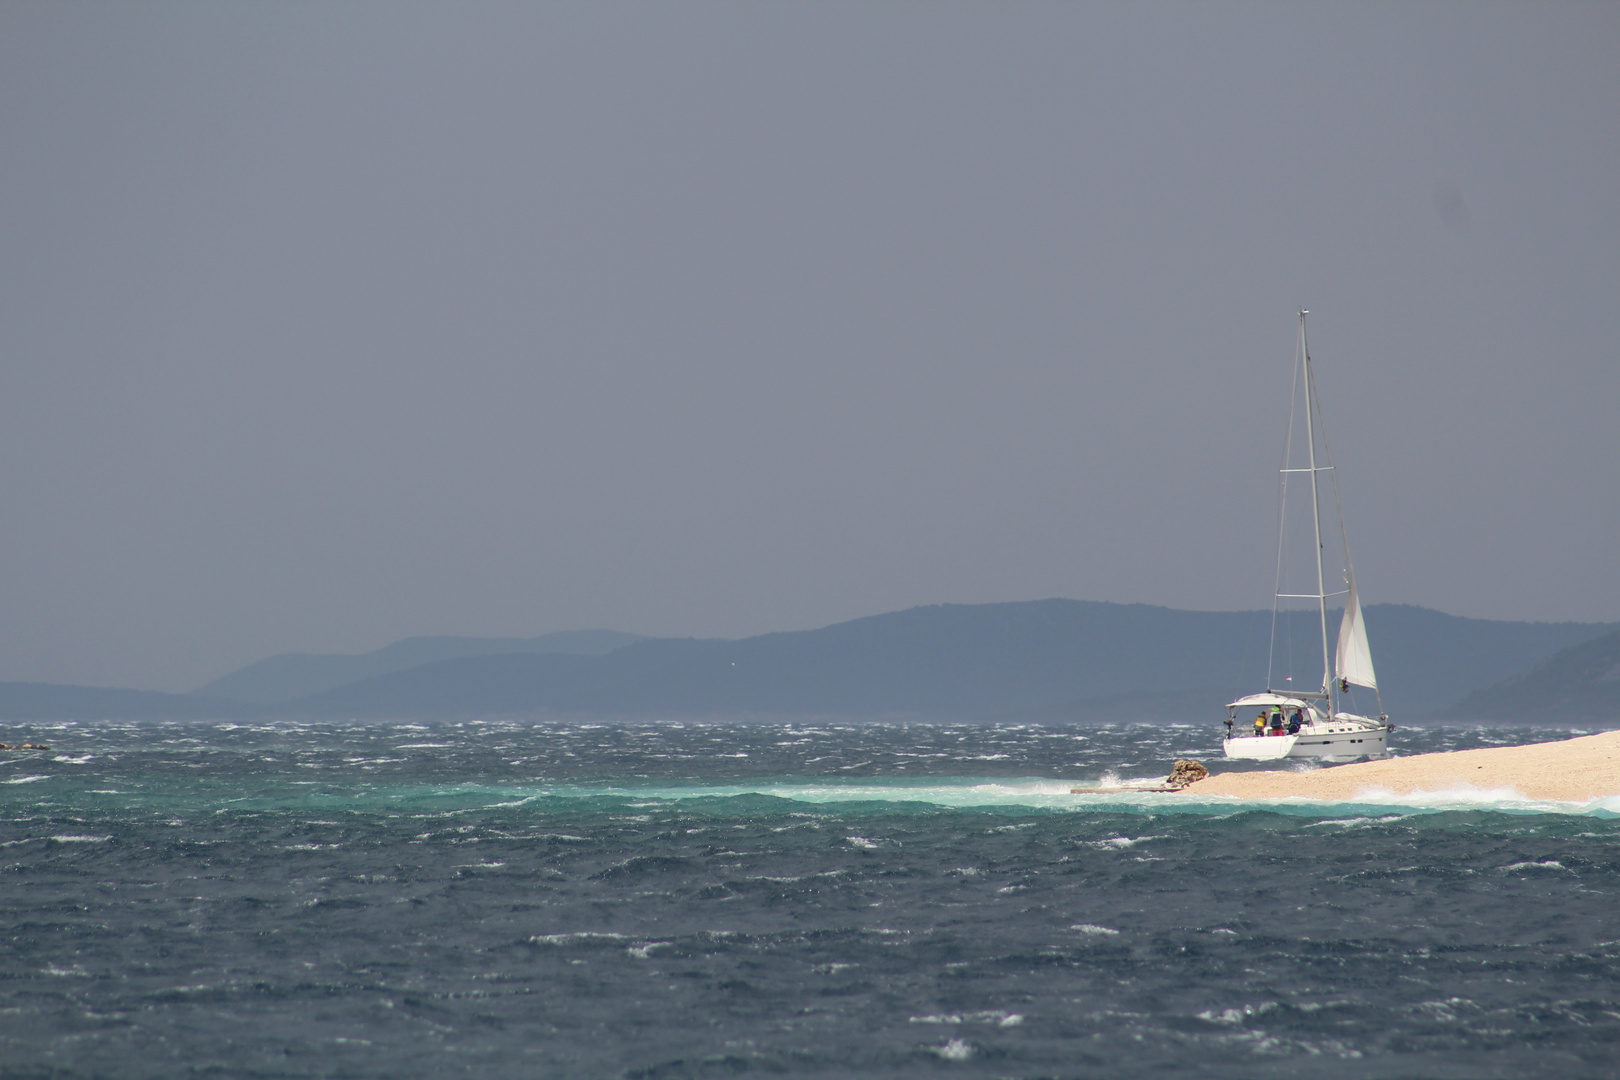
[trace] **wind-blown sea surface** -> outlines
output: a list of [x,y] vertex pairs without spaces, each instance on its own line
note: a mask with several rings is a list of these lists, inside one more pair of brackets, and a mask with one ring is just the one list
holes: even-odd
[[[1163,777],[1175,757],[1220,760],[1217,727],[799,723],[59,724],[6,733],[54,750],[0,753],[0,1077],[724,1077],[748,1076],[1055,1077],[1487,1077],[1620,1075],[1620,803],[1533,804],[1506,792],[1356,803],[1252,805],[1147,792],[1073,797],[1073,784]],[[1402,728],[1395,741],[1404,754],[1546,740],[1571,731]]]

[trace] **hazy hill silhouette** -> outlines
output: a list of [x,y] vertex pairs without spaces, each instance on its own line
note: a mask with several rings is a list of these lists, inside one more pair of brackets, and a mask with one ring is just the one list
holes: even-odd
[[[769,634],[737,641],[648,639],[597,657],[497,655],[448,660],[368,680],[282,704],[287,711],[319,715],[386,716],[552,711],[624,716],[783,715],[1009,717],[1115,720],[1213,717],[1227,698],[1264,687],[1269,612],[1194,612],[1144,605],[1050,600],[1018,603],[921,607],[800,632]],[[1511,623],[1466,619],[1407,605],[1375,605],[1365,611],[1388,710],[1412,718],[1453,702],[1503,670],[1522,670],[1550,653],[1609,628],[1592,624]],[[1295,687],[1319,684],[1320,636],[1314,615],[1292,619],[1283,651],[1297,657]],[[1358,706],[1372,712],[1371,693]]]
[[1536,663],[1529,671],[1471,694],[1442,712],[1444,718],[1504,721],[1580,723],[1620,723],[1620,631],[1615,631],[1562,650]]
[[552,653],[572,655],[600,655],[642,639],[642,635],[610,630],[562,631],[531,638],[498,638],[447,636],[410,637],[365,654],[282,654],[251,664],[193,691],[197,695],[265,704],[300,697],[366,679],[442,660],[506,653]]
[[[1035,602],[919,607],[800,632],[774,633],[740,640],[640,639],[597,656],[537,651],[537,639],[416,638],[359,657],[277,656],[205,687],[257,695],[258,702],[40,684],[0,684],[0,716],[9,718],[320,716],[331,717],[448,717],[487,714],[572,713],[607,717],[774,716],[898,717],[1093,721],[1170,720],[1219,722],[1224,701],[1265,687],[1270,612],[1196,612],[1136,604],[1048,600]],[[1525,671],[1559,651],[1620,628],[1612,624],[1504,622],[1461,618],[1409,605],[1373,605],[1365,613],[1386,709],[1397,722],[1427,717],[1455,702],[1450,719],[1506,719],[1460,700],[1509,673]],[[1282,626],[1274,684],[1304,688],[1320,685],[1320,635],[1315,613],[1294,616]],[[331,678],[359,662],[384,668],[372,676],[276,701],[263,700],[275,687]],[[1372,693],[1358,691],[1357,709],[1375,711]]]
[[261,708],[236,701],[138,690],[23,682],[0,682],[0,719],[64,720],[135,719],[232,719],[257,715]]

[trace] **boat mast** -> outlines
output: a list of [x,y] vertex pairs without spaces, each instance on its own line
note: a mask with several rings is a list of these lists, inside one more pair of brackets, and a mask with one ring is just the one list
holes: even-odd
[[1303,309],[1299,312],[1300,326],[1300,344],[1305,381],[1307,438],[1309,451],[1309,469],[1312,492],[1312,505],[1315,542],[1316,570],[1323,669],[1323,696],[1327,699],[1329,717],[1335,712],[1332,690],[1327,631],[1326,598],[1323,570],[1323,548],[1321,530],[1314,429],[1314,382],[1311,371],[1306,332],[1306,316],[1309,312]]

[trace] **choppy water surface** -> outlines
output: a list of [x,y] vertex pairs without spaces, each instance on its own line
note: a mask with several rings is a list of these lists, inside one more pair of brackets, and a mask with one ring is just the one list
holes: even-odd
[[[1169,1070],[1207,1077],[1605,1077],[1620,1070],[1620,806],[1545,806],[1502,797],[1254,808],[1161,795],[1070,797],[1073,783],[1164,776],[1175,757],[1218,758],[1216,728],[804,724],[489,724],[60,725],[9,733],[56,749],[0,755],[0,1076],[703,1077],[757,1074],[1006,1077],[1144,1076]],[[1396,737],[1404,753],[1546,739],[1570,732],[1404,728]]]

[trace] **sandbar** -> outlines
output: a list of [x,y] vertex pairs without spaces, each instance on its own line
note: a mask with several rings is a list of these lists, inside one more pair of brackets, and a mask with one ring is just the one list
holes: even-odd
[[1578,802],[1620,795],[1620,730],[1544,743],[1435,753],[1332,766],[1305,772],[1281,770],[1218,773],[1183,788],[1181,794],[1229,796],[1250,799],[1302,798],[1340,801],[1371,794],[1402,796],[1469,789],[1484,790],[1511,789],[1527,799]]

